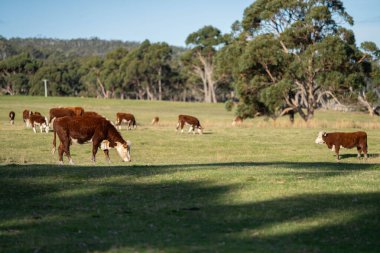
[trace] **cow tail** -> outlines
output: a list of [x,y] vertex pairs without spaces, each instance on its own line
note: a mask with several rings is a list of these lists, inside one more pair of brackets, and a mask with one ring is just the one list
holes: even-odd
[[52,153],[54,156],[56,149],[56,132],[54,128],[54,125],[53,128],[53,136],[54,134],[53,139],[53,144]]

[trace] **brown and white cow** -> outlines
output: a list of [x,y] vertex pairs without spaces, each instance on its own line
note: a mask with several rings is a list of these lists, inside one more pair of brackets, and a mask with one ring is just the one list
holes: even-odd
[[84,113],[84,109],[81,107],[63,107],[66,109],[72,110],[76,116],[82,116]]
[[367,136],[366,132],[361,131],[355,132],[333,132],[329,133],[322,131],[320,131],[315,141],[316,144],[326,144],[328,148],[335,152],[338,160],[339,160],[339,151],[341,147],[350,149],[356,146],[358,153],[357,157],[360,158],[363,151],[364,158],[367,158],[367,151],[368,147],[367,142]]
[[197,129],[198,133],[201,134],[203,133],[203,129],[199,121],[196,117],[188,115],[179,115],[178,117],[178,121],[176,129],[177,132],[179,128],[181,129],[181,133],[183,133],[183,129],[185,125],[190,125],[189,132],[188,130],[189,134],[192,130],[193,134],[195,134],[195,129]]
[[69,160],[70,165],[73,163],[70,153],[70,145],[73,143],[77,143],[82,144],[86,142],[91,141],[93,145],[92,150],[92,161],[95,162],[95,157],[99,146],[104,152],[108,161],[110,160],[109,155],[109,148],[115,148],[122,160],[126,162],[131,161],[131,157],[130,153],[131,145],[130,141],[125,141],[115,127],[111,123],[111,122],[102,117],[95,116],[95,117],[87,116],[89,117],[76,117],[66,116],[54,120],[53,127],[54,133],[52,154],[54,154],[56,147],[56,135],[58,134],[60,140],[60,144],[58,149],[59,159],[59,163],[63,164],[63,153],[65,153]]
[[10,124],[13,125],[14,123],[15,116],[15,112],[14,111],[10,111],[9,114]]
[[49,111],[49,124],[51,123],[53,119],[58,118],[64,117],[67,116],[74,116],[76,115],[74,111],[70,109],[64,108],[51,108]]
[[44,130],[47,134],[49,131],[49,126],[47,118],[40,115],[34,114],[33,114],[28,117],[30,118],[26,120],[30,122],[29,123],[32,127],[35,134],[36,132],[36,126],[39,126],[40,128],[40,130],[41,134]]
[[237,116],[237,118],[236,116],[232,122],[232,126],[238,126],[242,124],[243,122],[243,118],[242,118],[239,116]]
[[36,114],[34,115],[40,115],[41,117],[41,113],[37,112],[33,112],[26,109],[23,112],[23,120],[26,125],[26,127],[30,127],[30,123],[29,119],[30,115]]
[[133,128],[131,127],[135,128],[137,127],[135,118],[133,114],[127,113],[123,113],[119,112],[117,113],[116,114],[116,120],[115,125],[118,126],[119,130],[121,130],[121,125],[122,123],[126,123],[128,127],[129,131],[130,130]]
[[153,125],[157,125],[159,122],[159,118],[160,117],[156,116],[152,119],[151,124]]
[[95,116],[100,117],[104,117],[96,112],[92,111],[86,111],[81,115],[84,117],[97,117]]

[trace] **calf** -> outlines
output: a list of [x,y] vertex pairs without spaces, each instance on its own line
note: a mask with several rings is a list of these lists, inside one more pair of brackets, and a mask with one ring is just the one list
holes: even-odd
[[34,112],[33,114],[33,112],[26,109],[23,112],[23,120],[26,125],[26,127],[30,127],[30,123],[29,118],[31,115],[40,115],[41,117],[41,113],[37,112]]
[[328,148],[335,152],[338,160],[340,159],[339,154],[339,150],[341,147],[350,149],[356,146],[358,153],[357,157],[360,158],[363,151],[364,155],[364,158],[367,158],[367,151],[368,147],[367,142],[367,133],[362,131],[346,133],[342,132],[336,132],[328,133],[321,131],[318,135],[315,141],[316,144],[326,144]]
[[109,121],[102,117],[95,116],[95,117],[87,116],[89,117],[76,117],[66,116],[54,120],[53,126],[54,134],[52,151],[54,155],[56,148],[56,135],[58,134],[60,140],[60,144],[58,149],[59,159],[59,163],[63,165],[63,153],[65,153],[69,160],[70,165],[73,163],[70,153],[70,145],[73,143],[77,143],[82,144],[88,141],[92,141],[92,161],[95,162],[95,157],[99,146],[104,152],[108,161],[110,160],[109,155],[109,148],[116,148],[117,151],[122,160],[126,162],[131,161],[130,150],[131,144],[129,141],[125,141],[117,130]]
[[152,120],[151,124],[153,125],[157,125],[159,122],[159,117],[155,116]]
[[134,128],[138,127],[136,125],[136,121],[134,115],[129,113],[124,113],[118,112],[116,115],[116,120],[115,125],[119,127],[119,130],[121,130],[121,124],[123,123],[127,123],[129,131],[130,130],[132,129],[132,127]]
[[232,127],[233,126],[241,125],[243,122],[243,118],[240,117],[240,116],[236,116],[238,117],[235,117],[232,123]]
[[15,112],[14,111],[10,111],[9,114],[10,124],[13,125],[14,123],[15,116]]
[[40,128],[40,132],[42,133],[44,129],[47,134],[49,131],[49,126],[47,118],[40,115],[34,114],[33,114],[28,117],[30,118],[26,120],[30,122],[29,123],[32,127],[35,134],[36,132],[36,126],[39,126]]
[[49,111],[49,124],[51,123],[53,119],[68,116],[74,116],[76,115],[74,111],[70,109],[64,108],[51,108]]
[[189,134],[192,130],[193,134],[195,134],[195,127],[200,135],[201,134],[203,133],[203,129],[200,124],[199,120],[195,117],[187,115],[179,115],[178,117],[178,121],[176,129],[178,131],[179,128],[181,128],[181,133],[183,133],[183,129],[184,125],[190,125],[189,132]]

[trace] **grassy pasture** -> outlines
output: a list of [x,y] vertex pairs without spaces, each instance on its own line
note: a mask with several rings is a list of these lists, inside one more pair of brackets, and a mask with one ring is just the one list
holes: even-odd
[[[241,127],[231,127],[233,114],[224,110],[223,104],[214,105],[191,103],[103,100],[79,98],[0,97],[0,164],[0,252],[280,252],[379,252],[380,245],[380,119],[359,113],[346,113],[318,111],[314,120],[306,124],[298,119],[292,127],[286,117],[275,121],[259,118],[245,121]],[[139,127],[134,131],[121,130],[124,138],[132,141],[132,163],[122,163],[114,150],[110,151],[112,164],[106,163],[102,152],[98,152],[96,165],[90,162],[91,144],[73,145],[71,151],[75,165],[57,166],[58,157],[51,154],[52,133],[35,134],[23,126],[21,114],[24,109],[38,111],[47,116],[50,107],[82,105],[87,111],[96,111],[113,120],[117,111],[134,113]],[[333,155],[325,146],[313,144],[317,134],[322,129],[329,131],[355,131],[360,129],[367,132],[370,158],[366,161],[356,159],[356,150],[341,150],[342,159],[338,164]],[[175,134],[177,114],[197,115],[205,129],[205,135]],[[16,124],[9,126],[8,115],[10,110],[16,111]],[[156,115],[160,117],[159,126],[151,126],[150,121]]]

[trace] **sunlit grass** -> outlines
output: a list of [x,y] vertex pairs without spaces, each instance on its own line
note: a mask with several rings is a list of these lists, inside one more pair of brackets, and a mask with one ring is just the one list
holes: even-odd
[[[285,117],[275,121],[259,118],[247,120],[240,127],[232,127],[233,112],[227,112],[221,104],[103,100],[79,98],[0,97],[1,149],[0,158],[0,252],[356,252],[377,252],[380,247],[380,165],[380,139],[378,119],[361,113],[345,113],[318,111],[314,120],[306,124],[298,118],[293,126]],[[123,163],[114,151],[110,151],[112,163],[107,163],[102,152],[98,152],[96,165],[91,162],[91,144],[73,145],[71,151],[75,165],[57,166],[57,154],[51,155],[52,133],[34,134],[32,130],[24,127],[20,117],[23,109],[30,109],[46,115],[50,107],[82,105],[86,110],[96,111],[113,120],[117,111],[135,113],[138,125],[136,130],[121,130],[123,137],[132,141],[132,163]],[[313,142],[321,129],[329,131],[350,131],[363,130],[368,132],[369,160],[356,160],[356,149],[341,151],[342,160],[338,163],[330,150]],[[178,114],[197,115],[205,129],[205,135],[181,134],[174,132]],[[16,124],[10,127],[7,117],[9,110],[16,111]],[[149,125],[154,115],[161,118],[158,126]]]

